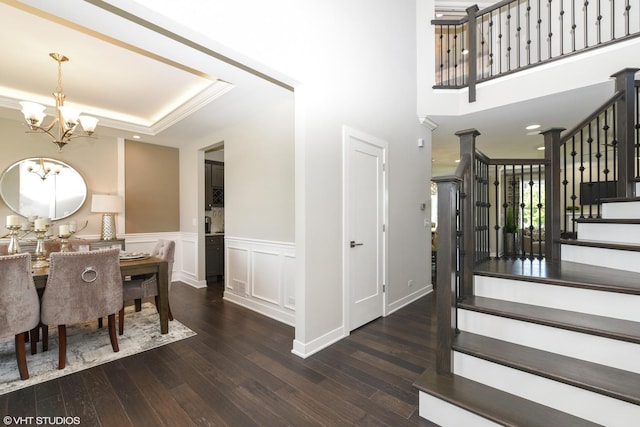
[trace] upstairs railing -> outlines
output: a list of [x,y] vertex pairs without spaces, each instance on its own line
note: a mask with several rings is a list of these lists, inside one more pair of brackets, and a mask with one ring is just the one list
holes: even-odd
[[482,10],[475,6],[466,9],[467,16],[457,20],[432,20],[436,35],[436,75],[435,88],[469,88],[469,101],[474,103],[477,83],[564,57],[639,36],[640,32],[640,7],[636,0],[504,0]]
[[575,225],[575,219],[600,217],[602,199],[614,197],[634,197],[635,182],[640,180],[640,118],[639,87],[635,79],[636,69],[625,69],[615,75],[615,94],[577,126],[563,134],[564,128],[553,128],[543,132],[545,151],[544,159],[490,159],[476,149],[476,139],[481,133],[473,129],[458,132],[461,160],[454,175],[432,178],[437,185],[438,214],[437,269],[436,275],[438,328],[437,369],[441,372],[451,372],[451,342],[457,330],[457,302],[473,294],[473,273],[476,262],[493,258],[544,259],[553,263],[561,259],[560,248],[562,239],[574,239],[578,237]]

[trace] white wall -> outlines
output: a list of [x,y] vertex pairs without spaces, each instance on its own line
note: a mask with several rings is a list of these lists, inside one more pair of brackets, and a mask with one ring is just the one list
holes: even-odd
[[[389,224],[389,273],[387,313],[430,289],[430,231],[423,221],[429,218],[430,131],[417,120],[417,20],[416,15],[431,0],[274,0],[267,2],[256,0],[183,1],[153,0],[128,1],[112,0],[110,2],[145,19],[170,25],[173,32],[190,36],[205,34],[196,41],[294,86],[295,154],[296,342],[303,356],[315,351],[308,344],[317,342],[316,349],[328,343],[324,338],[343,327],[342,252],[347,245],[342,233],[342,127],[346,125],[387,141],[389,145]],[[199,147],[182,148],[180,154],[181,180],[181,233],[202,233],[203,202],[199,184],[202,180],[203,141],[198,141]],[[170,42],[150,46],[151,37],[136,37],[134,30],[128,35],[119,35],[126,41],[175,58],[213,75],[221,75],[214,70],[215,61],[189,49],[181,49]],[[290,229],[279,227],[257,227],[248,223],[247,233],[262,235],[270,239],[285,241],[291,238]],[[69,11],[70,19],[78,19],[108,33],[117,30],[115,25],[106,26],[99,14],[75,18],[75,11]],[[232,212],[226,212],[227,231],[245,232],[243,226],[233,225]],[[230,147],[225,135],[225,169],[231,168]],[[244,206],[248,210],[238,213],[254,220],[254,206]],[[425,138],[425,148],[417,148],[417,139]],[[240,89],[234,89],[219,102],[234,96]],[[274,219],[274,213],[268,210],[264,218]],[[204,248],[200,241],[196,252],[202,253]],[[222,142],[212,136],[210,144]],[[420,210],[421,203],[428,205],[424,211]],[[196,266],[201,275],[204,267]],[[90,8],[83,2],[79,8]]]
[[[212,39],[245,57],[247,63],[262,64],[299,82],[295,87],[295,102],[296,226],[295,231],[297,276],[296,291],[296,342],[303,348],[342,327],[342,253],[345,243],[342,233],[342,126],[346,125],[389,141],[389,260],[388,309],[395,308],[427,288],[430,281],[429,244],[430,230],[424,227],[424,218],[429,218],[429,210],[420,211],[420,203],[429,204],[430,136],[428,129],[420,125],[416,116],[417,76],[416,45],[416,1],[399,2],[386,0],[322,1],[279,0],[264,2],[257,0],[205,2],[193,0],[179,3],[164,1],[140,1],[146,6],[187,26],[192,30],[205,33]],[[231,167],[232,149],[225,139],[225,167]],[[233,221],[231,212],[226,211],[227,231],[231,232]],[[416,147],[419,136],[428,141],[425,148]],[[256,227],[251,233],[270,233]],[[406,286],[413,279],[413,287]],[[237,173],[229,170],[227,176]]]

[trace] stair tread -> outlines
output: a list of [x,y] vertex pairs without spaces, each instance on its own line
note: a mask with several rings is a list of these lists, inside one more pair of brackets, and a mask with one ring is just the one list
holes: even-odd
[[454,350],[519,370],[578,387],[635,404],[640,406],[640,374],[557,354],[488,337],[466,332],[461,332],[454,338],[453,345]]
[[519,259],[492,259],[475,264],[474,274],[483,276],[494,277],[573,287],[640,295],[640,273],[603,267],[568,261],[551,262],[547,260],[529,259],[523,260]]
[[538,427],[561,426],[565,427],[578,426],[595,426],[599,425],[574,416],[491,387],[454,374],[449,375],[436,373],[434,369],[428,369],[414,382],[414,387],[421,391],[502,425],[528,427]]
[[584,217],[586,218],[579,218],[577,217],[573,220],[578,223],[584,223],[607,224],[640,224],[640,219],[636,218],[590,218]]
[[582,239],[581,240],[565,239],[561,239],[560,243],[564,245],[568,245],[599,248],[616,250],[620,250],[636,252],[640,252],[640,246],[627,243],[608,242]]
[[457,305],[461,308],[524,321],[540,324],[593,335],[640,344],[640,323],[627,320],[618,319],[577,312],[502,300],[483,297],[473,296],[467,298]]

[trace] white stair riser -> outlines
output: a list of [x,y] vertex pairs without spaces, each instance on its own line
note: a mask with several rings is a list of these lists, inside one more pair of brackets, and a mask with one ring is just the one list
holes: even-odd
[[634,272],[640,272],[640,252],[582,246],[570,245],[561,245],[561,257],[563,261],[569,261],[598,266]]
[[602,204],[602,217],[606,219],[627,219],[640,218],[640,201],[635,201],[631,202],[611,202]]
[[490,427],[499,426],[499,425],[475,414],[424,392],[419,392],[419,412],[420,416],[442,427],[457,427],[461,426]]
[[458,310],[458,326],[461,330],[541,350],[633,372],[640,374],[640,345],[636,344],[542,325],[465,310]]
[[474,292],[476,296],[491,298],[559,309],[640,322],[640,295],[632,295],[569,287],[481,276],[474,276]]
[[541,377],[454,351],[454,373],[501,390],[594,422],[611,427],[626,427],[637,424],[640,417],[640,406],[625,402],[579,388]]
[[622,224],[600,223],[577,223],[578,240],[582,240],[602,242],[607,242],[637,245],[640,241],[640,224]]

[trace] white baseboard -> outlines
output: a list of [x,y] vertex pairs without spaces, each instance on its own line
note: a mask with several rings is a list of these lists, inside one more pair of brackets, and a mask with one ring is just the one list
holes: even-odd
[[291,313],[287,313],[279,310],[274,306],[263,304],[257,301],[242,297],[231,292],[224,292],[223,299],[244,307],[263,315],[286,324],[295,328],[295,315]]
[[386,306],[385,317],[404,307],[414,302],[420,298],[432,292],[433,292],[433,285],[429,284],[420,289],[415,292],[400,299]]
[[293,340],[293,346],[292,353],[302,358],[306,358],[331,345],[345,337],[343,327],[339,327],[317,338],[306,344],[298,340]]

